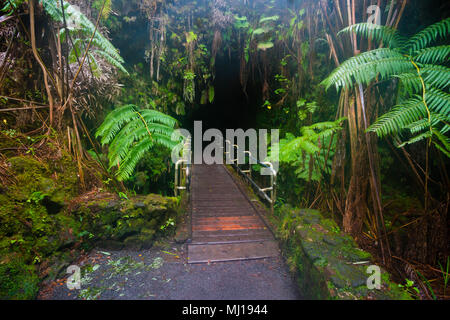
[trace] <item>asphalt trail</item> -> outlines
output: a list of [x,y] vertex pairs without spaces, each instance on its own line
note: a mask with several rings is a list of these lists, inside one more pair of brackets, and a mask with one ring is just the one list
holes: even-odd
[[123,250],[119,251],[95,250],[75,263],[81,267],[82,273],[81,289],[69,290],[66,285],[66,279],[59,279],[41,290],[40,299],[70,300],[81,299],[115,300],[119,299],[132,300],[297,300],[301,298],[296,285],[281,257],[254,260],[201,264],[187,264],[185,245],[167,243],[162,246],[140,251]]

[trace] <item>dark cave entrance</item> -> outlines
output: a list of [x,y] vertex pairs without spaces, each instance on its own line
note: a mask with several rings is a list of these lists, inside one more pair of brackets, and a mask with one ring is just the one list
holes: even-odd
[[212,128],[220,129],[224,134],[226,129],[234,129],[241,128],[245,130],[250,128],[254,128],[256,124],[256,114],[261,104],[261,97],[258,85],[249,79],[247,86],[247,97],[241,86],[239,74],[240,72],[240,62],[238,57],[223,55],[217,56],[216,67],[216,76],[214,81],[215,93],[215,98],[212,104],[198,105],[190,112],[187,113],[182,125],[193,134],[193,129],[194,121],[202,121],[203,131]]

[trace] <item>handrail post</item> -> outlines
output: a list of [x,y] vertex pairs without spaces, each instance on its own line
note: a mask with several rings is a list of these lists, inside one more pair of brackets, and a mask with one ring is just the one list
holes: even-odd
[[249,151],[244,151],[244,154],[248,154],[249,155],[249,159],[248,168],[247,170],[242,170],[242,172],[246,173],[249,178],[251,179],[252,177],[252,167],[250,159],[252,156],[251,152]]
[[[267,168],[271,170],[270,187],[262,188],[255,183],[252,179],[252,172],[253,168],[251,162],[252,155],[250,151],[244,151],[244,155],[248,153],[249,159],[249,165],[248,170],[241,170],[239,167],[239,154],[234,160],[231,156],[231,152],[236,148],[237,152],[239,151],[239,145],[233,144],[229,140],[225,140],[225,150],[226,160],[231,160],[231,165],[235,168],[237,172],[245,177],[250,183],[254,188],[258,189],[259,195],[263,197],[266,201],[270,203],[271,214],[275,213],[274,212],[274,206],[276,199],[276,180],[277,174],[273,167],[273,164],[270,162],[262,162],[255,160],[260,164]],[[265,192],[270,191],[270,196]],[[229,149],[226,147],[229,146]]]
[[[183,146],[182,155],[183,153],[183,158],[177,161],[175,165],[175,179],[174,192],[175,196],[178,196],[180,190],[187,190],[190,186],[190,164],[192,156],[191,146],[191,142],[190,138],[187,138]],[[184,179],[184,186],[181,185],[183,182]]]
[[274,204],[276,200],[276,180],[277,174],[273,167],[273,164],[270,162],[262,162],[262,164],[264,164],[268,166],[271,171],[271,187],[267,189],[270,189],[271,199],[270,204],[271,202],[271,214],[275,213],[274,212]]

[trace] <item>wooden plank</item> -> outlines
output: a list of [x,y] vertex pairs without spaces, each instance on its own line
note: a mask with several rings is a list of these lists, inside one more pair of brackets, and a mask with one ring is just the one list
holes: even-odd
[[241,230],[219,231],[197,231],[193,232],[194,239],[195,237],[222,236],[237,236],[253,234],[256,235],[260,235],[264,236],[269,235],[272,237],[272,235],[268,229],[241,229]]
[[191,189],[192,227],[192,242],[188,246],[188,255],[189,263],[198,263],[266,258],[278,255],[278,247],[271,232],[267,228],[264,223],[251,204],[222,165],[194,165]]
[[262,241],[269,240],[273,240],[271,233],[266,230],[263,232],[255,233],[257,232],[252,232],[245,234],[231,234],[227,231],[217,232],[211,232],[211,235],[202,235],[194,232],[194,244],[208,244],[225,243],[248,242]]
[[212,244],[192,244],[188,245],[188,263],[200,263],[217,262],[230,261],[254,259],[259,259],[273,257],[277,256],[279,253],[278,245],[275,241],[271,240],[269,241],[248,242],[238,243]]

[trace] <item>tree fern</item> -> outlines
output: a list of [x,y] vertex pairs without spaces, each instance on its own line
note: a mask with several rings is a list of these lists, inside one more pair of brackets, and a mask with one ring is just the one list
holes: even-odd
[[450,28],[450,18],[447,18],[428,27],[413,36],[407,41],[405,45],[405,49],[409,51],[410,55],[414,55],[414,53],[422,49],[428,47],[432,43],[440,39],[447,39]]
[[376,122],[369,127],[368,131],[374,132],[381,137],[389,135],[400,135],[406,131],[413,135],[401,146],[428,139],[434,143],[439,150],[443,151],[446,155],[450,154],[449,144],[445,143],[445,134],[449,131],[450,109],[450,96],[448,92],[450,69],[444,65],[449,62],[450,50],[450,45],[430,46],[438,41],[447,39],[450,32],[450,17],[426,28],[408,39],[403,38],[396,30],[388,27],[362,23],[345,28],[339,33],[348,33],[353,32],[363,37],[369,37],[376,41],[382,41],[388,48],[381,48],[362,53],[345,61],[325,79],[322,83],[327,89],[333,85],[338,90],[342,88],[352,88],[356,85],[362,84],[366,85],[376,80],[383,80],[397,78],[400,84],[399,103],[386,113],[378,118]]
[[359,35],[369,38],[369,36],[372,40],[382,42],[389,47],[399,47],[405,44],[406,39],[400,35],[396,29],[391,27],[374,24],[364,23],[360,23],[358,24],[352,25],[345,28],[338,33],[338,35],[354,32]]
[[[105,37],[96,29],[94,24],[82,13],[69,3],[67,1],[63,1],[65,20],[71,22],[67,29],[71,35],[75,38],[73,47],[70,54],[74,56],[76,50],[79,57],[83,47],[86,48],[90,38],[95,31],[94,37],[92,40],[92,46],[97,48],[94,52],[103,58],[110,64],[125,73],[127,73],[126,69],[123,66],[124,61],[117,50],[106,37]],[[64,21],[63,12],[59,1],[51,0],[40,0],[47,14],[56,22],[63,23]],[[61,39],[64,40],[66,36],[66,28],[61,28]],[[110,5],[110,1],[107,1],[106,5]],[[106,7],[105,11],[110,7]]]
[[450,68],[443,66],[435,65],[428,66],[423,67],[421,71],[424,80],[426,84],[428,84],[433,87],[440,89],[446,89],[450,84]]
[[322,83],[327,89],[334,85],[338,89],[344,87],[353,87],[354,83],[358,83],[367,84],[371,82],[380,74],[381,79],[386,79],[396,74],[414,70],[413,66],[405,57],[401,52],[387,48],[381,48],[366,52],[351,58],[341,64],[341,66],[334,70],[329,77],[325,79]]
[[175,126],[177,122],[175,119],[158,111],[148,109],[140,110],[134,105],[125,105],[110,112],[96,132],[96,137],[101,137],[101,141],[102,145],[109,144],[109,152],[108,156],[111,167],[118,166],[117,176],[119,180],[125,180],[131,176],[137,164],[151,147],[157,144],[162,145],[168,148],[173,148],[178,144],[179,140],[172,140]]

